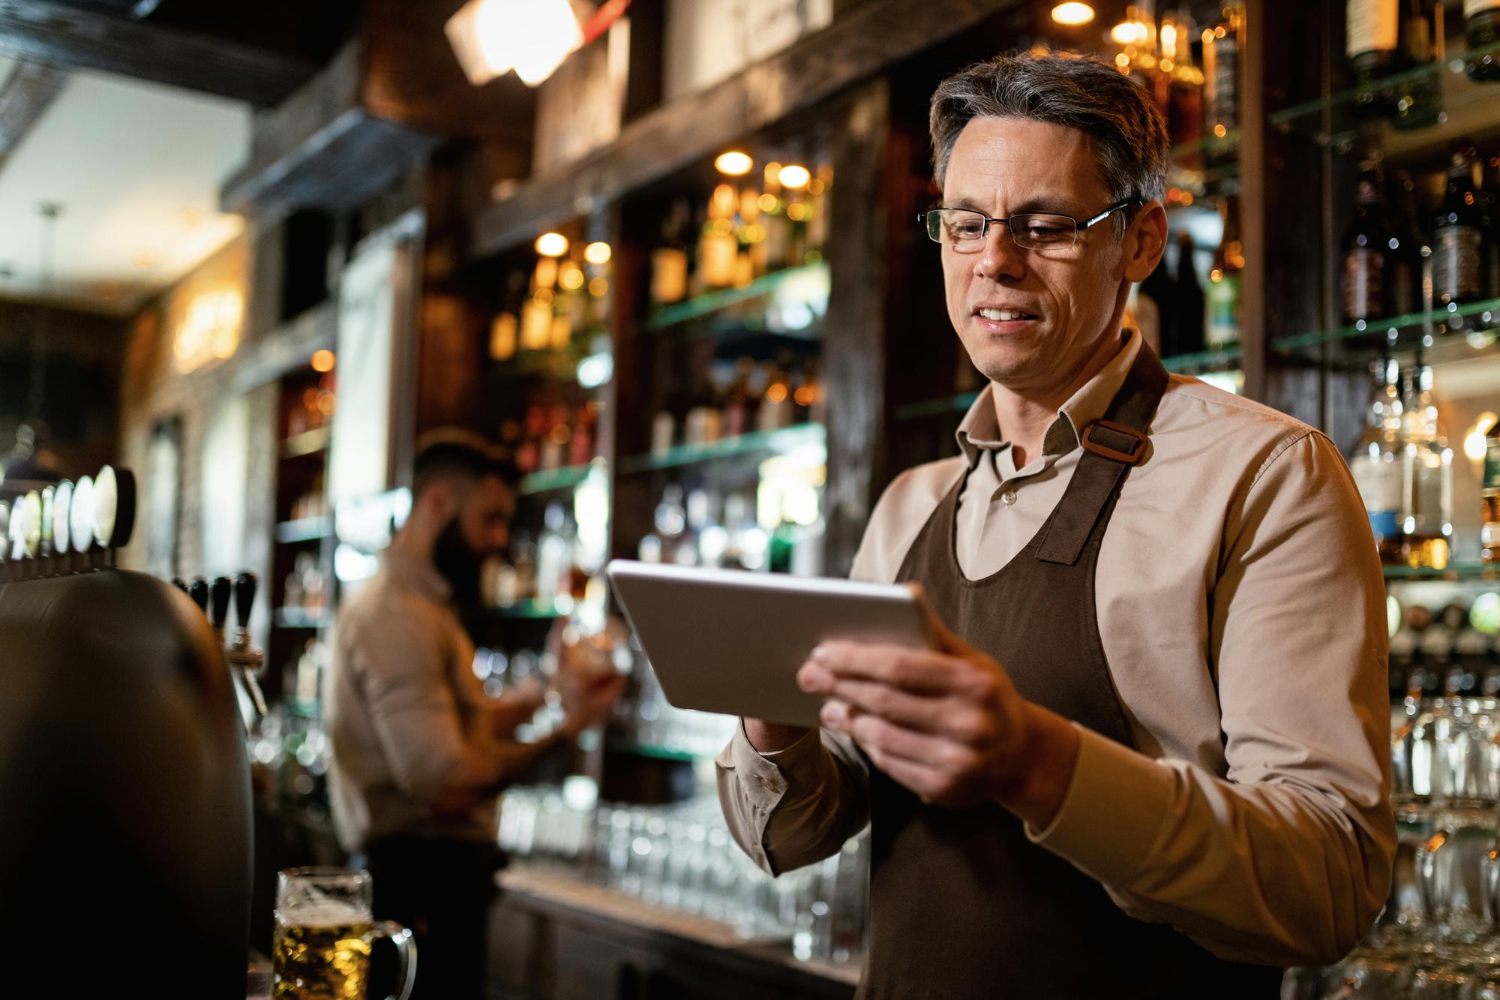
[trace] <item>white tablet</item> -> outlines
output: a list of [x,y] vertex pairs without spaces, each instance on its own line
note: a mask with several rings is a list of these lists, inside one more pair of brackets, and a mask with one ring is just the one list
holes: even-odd
[[606,567],[607,575],[669,702],[677,707],[814,727],[823,698],[802,692],[794,676],[820,642],[834,640],[853,640],[932,648],[921,591],[904,586],[672,566],[615,560]]

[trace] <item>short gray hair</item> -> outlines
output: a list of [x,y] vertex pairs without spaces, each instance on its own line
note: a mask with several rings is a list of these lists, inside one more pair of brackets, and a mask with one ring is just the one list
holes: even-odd
[[[953,147],[967,123],[978,117],[1019,118],[1062,125],[1084,132],[1096,156],[1102,180],[1113,201],[1163,199],[1170,162],[1170,146],[1164,118],[1147,93],[1111,65],[1090,57],[1012,53],[970,66],[944,79],[931,99],[929,119],[935,180],[942,187]],[[1118,231],[1123,233],[1125,216],[1121,216]]]

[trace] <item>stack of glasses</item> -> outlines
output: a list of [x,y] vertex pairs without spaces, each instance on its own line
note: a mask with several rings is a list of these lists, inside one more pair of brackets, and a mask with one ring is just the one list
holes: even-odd
[[1441,697],[1423,697],[1418,680],[1392,715],[1392,801],[1401,838],[1389,900],[1370,937],[1348,957],[1324,975],[1322,997],[1435,998],[1458,1000],[1500,1000],[1500,844],[1497,840],[1497,808],[1500,804],[1500,684],[1487,677],[1481,690],[1474,675],[1454,670]]
[[566,789],[515,789],[506,794],[501,817],[500,845],[516,858],[548,858],[587,866],[589,877],[596,883],[654,904],[730,924],[745,939],[789,940],[796,958],[852,963],[862,957],[868,870],[868,836],[865,832],[847,842],[839,853],[817,864],[773,878],[757,867],[730,839],[717,802],[711,795],[670,806],[586,805],[581,795],[569,796]]

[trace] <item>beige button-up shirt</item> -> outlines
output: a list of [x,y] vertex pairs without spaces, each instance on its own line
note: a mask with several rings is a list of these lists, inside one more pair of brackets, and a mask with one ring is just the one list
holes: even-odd
[[332,665],[325,682],[325,722],[331,743],[330,796],[336,830],[343,847],[352,851],[389,835],[409,835],[493,841],[497,833],[497,800],[491,797],[460,814],[435,815],[428,803],[461,768],[465,747],[496,749],[486,726],[483,686],[473,671],[474,646],[448,602],[451,588],[433,566],[388,548],[376,575],[340,606]]
[[[1100,881],[1122,910],[1142,920],[1170,923],[1220,957],[1280,965],[1332,962],[1350,949],[1368,929],[1385,901],[1396,837],[1387,795],[1389,725],[1383,578],[1361,502],[1342,456],[1324,435],[1288,416],[1186,377],[1174,375],[1150,428],[1147,458],[1127,476],[1101,548],[1096,581],[1097,618],[1107,663],[1139,748],[1132,750],[1084,729],[1076,770],[1060,811],[1047,830],[1027,829],[1030,838]],[[1065,404],[1044,439],[1043,453],[1017,470],[986,388],[959,426],[960,456],[912,468],[891,484],[875,509],[850,575],[860,580],[894,581],[911,544],[946,492],[967,471],[958,513],[957,546],[961,570],[972,579],[994,573],[1024,547],[1060,500],[1080,457],[1078,430],[1105,411],[1140,349],[1140,336],[1127,333],[1118,356]],[[828,855],[869,820],[867,765],[846,737],[823,730],[778,753],[757,754],[741,730],[718,759],[720,795],[732,834],[761,867],[777,873]]]

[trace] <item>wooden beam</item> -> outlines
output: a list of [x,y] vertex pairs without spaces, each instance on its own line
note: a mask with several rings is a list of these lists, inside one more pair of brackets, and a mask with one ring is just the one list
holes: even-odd
[[14,69],[10,77],[0,89],[0,166],[10,156],[61,90],[67,74],[48,66],[22,61]]
[[220,199],[224,212],[245,212],[252,204],[339,209],[355,206],[383,190],[429,153],[438,140],[433,137],[371,114],[362,104],[362,55],[358,43],[348,45],[325,69],[279,107],[263,115],[257,125],[248,162],[222,187]]
[[143,22],[129,21],[44,0],[0,0],[0,54],[62,68],[99,70],[267,106],[277,104],[316,70],[312,63],[233,42]]
[[534,237],[543,228],[592,211],[595,205],[670,174],[789,114],[815,106],[836,93],[936,43],[959,34],[1012,5],[1004,0],[864,0],[827,28],[706,91],[673,100],[626,126],[617,142],[561,173],[533,178],[511,196],[488,207],[476,221],[471,250],[477,256],[490,255]]

